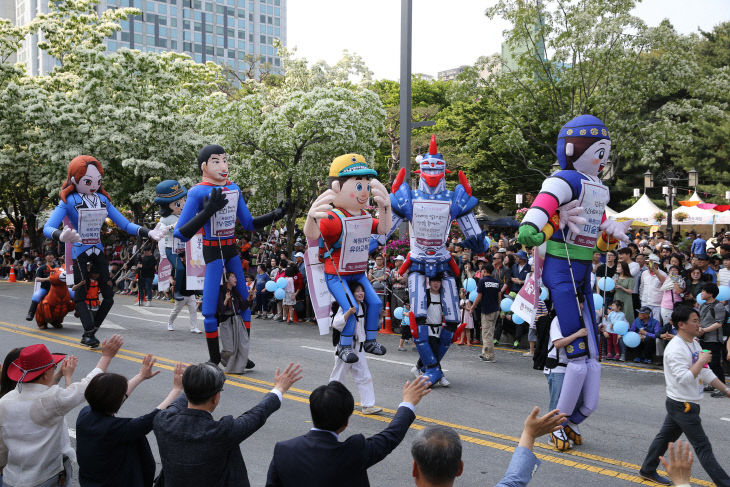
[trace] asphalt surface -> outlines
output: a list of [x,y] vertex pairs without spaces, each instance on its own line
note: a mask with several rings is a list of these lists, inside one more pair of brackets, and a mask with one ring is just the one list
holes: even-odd
[[[434,389],[415,409],[418,417],[402,444],[385,459],[368,471],[372,486],[412,486],[410,446],[418,430],[432,423],[445,424],[456,428],[463,440],[464,472],[456,485],[489,487],[501,480],[520,435],[524,419],[534,405],[547,409],[548,391],[545,375],[532,369],[532,360],[506,348],[499,348],[496,363],[484,363],[477,359],[479,348],[453,345],[442,362],[452,386]],[[637,367],[607,363],[603,368],[599,408],[582,426],[584,444],[562,453],[549,446],[547,436],[538,440],[535,449],[542,463],[531,483],[546,486],[595,486],[656,485],[638,477],[638,468],[664,417],[664,377],[659,367]],[[238,415],[255,405],[273,385],[274,369],[293,361],[303,365],[304,378],[291,389],[279,411],[255,434],[241,445],[252,486],[263,486],[275,443],[305,433],[311,426],[307,396],[317,386],[327,382],[334,362],[330,336],[320,336],[314,324],[298,323],[292,325],[266,320],[254,320],[252,326],[251,357],[257,367],[245,375],[229,377],[220,406],[213,416]],[[137,373],[141,359],[147,352],[159,356],[160,375],[141,384],[119,412],[119,416],[138,416],[151,411],[166,395],[172,385],[172,368],[177,361],[196,362],[208,360],[204,336],[190,334],[186,310],[178,318],[173,333],[165,329],[171,303],[153,300],[151,307],[137,307],[131,297],[119,295],[98,337],[102,339],[118,332],[126,343],[109,370],[131,377]],[[31,284],[0,282],[0,353],[3,357],[11,348],[43,342],[53,351],[79,356],[75,377],[79,378],[92,369],[100,355],[79,345],[81,327],[78,320],[68,315],[61,330],[38,330],[34,322],[24,321],[32,292]],[[378,340],[390,350],[386,356],[368,359],[375,385],[376,404],[385,409],[381,415],[365,416],[356,411],[341,439],[355,433],[371,435],[383,430],[401,399],[402,386],[411,377],[410,369],[417,358],[416,351],[397,352],[397,336],[381,335]],[[708,393],[702,401],[702,421],[720,464],[730,471],[730,399],[711,399]],[[714,485],[696,460],[693,469],[693,485]],[[79,407],[66,417],[72,435]],[[152,433],[148,436],[157,459],[156,441]],[[354,382],[345,383],[359,400]]]

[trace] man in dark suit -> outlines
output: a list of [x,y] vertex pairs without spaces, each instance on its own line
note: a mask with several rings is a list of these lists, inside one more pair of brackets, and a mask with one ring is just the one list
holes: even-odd
[[310,409],[314,426],[307,434],[276,444],[268,473],[266,487],[278,486],[315,487],[324,486],[333,487],[342,486],[353,487],[370,486],[366,470],[382,460],[399,445],[415,418],[414,407],[429,391],[430,384],[424,375],[410,383],[406,383],[403,390],[403,400],[387,429],[367,439],[361,434],[353,435],[342,443],[338,437],[346,428],[354,409],[354,399],[346,387],[337,381],[333,381],[314,390],[310,396]]
[[184,392],[170,406],[155,417],[153,428],[158,443],[163,470],[164,486],[173,487],[249,487],[246,467],[240,449],[240,443],[257,431],[271,414],[280,408],[283,395],[301,376],[301,366],[290,363],[283,373],[277,368],[274,380],[274,388],[254,407],[237,418],[226,416],[215,422],[212,413],[219,404],[225,376],[218,367],[210,363],[203,363],[187,367],[182,380]]

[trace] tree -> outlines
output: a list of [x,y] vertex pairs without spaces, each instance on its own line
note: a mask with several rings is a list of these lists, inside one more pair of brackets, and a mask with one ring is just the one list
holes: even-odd
[[[376,93],[360,86],[367,83],[369,74],[359,58],[347,54],[337,65],[329,66],[322,62],[310,65],[303,59],[293,58],[287,50],[280,49],[286,76],[281,86],[269,86],[253,81],[248,83],[246,95],[240,98],[215,93],[206,98],[200,107],[199,127],[211,140],[221,143],[232,157],[231,171],[234,180],[242,186],[250,186],[252,190],[248,203],[254,213],[270,209],[277,202],[273,197],[291,202],[286,218],[289,250],[293,244],[295,221],[298,215],[306,211],[316,195],[323,190],[328,168],[333,158],[344,153],[353,152],[362,154],[371,161],[382,130],[385,115]],[[360,77],[360,85],[351,82],[351,77]]]

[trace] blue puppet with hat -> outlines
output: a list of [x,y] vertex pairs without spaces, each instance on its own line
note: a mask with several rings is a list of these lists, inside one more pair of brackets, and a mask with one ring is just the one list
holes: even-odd
[[[608,164],[611,145],[608,129],[601,120],[591,115],[581,115],[572,119],[562,127],[558,135],[556,153],[561,169],[547,178],[520,226],[518,240],[523,245],[539,247],[544,243],[545,258],[542,273],[543,282],[550,292],[563,336],[567,337],[583,328],[587,330],[586,336],[579,337],[565,347],[569,362],[566,369],[563,388],[557,407],[569,415],[563,429],[553,436],[558,449],[569,449],[568,437],[578,444],[582,441],[577,425],[593,412],[597,406],[600,382],[600,365],[598,361],[597,327],[591,287],[592,257],[595,250],[604,252],[617,247],[619,240],[628,242],[627,231],[632,221],[617,222],[606,217],[605,208],[609,200],[609,191],[598,175]],[[589,297],[584,302],[582,316],[579,310],[578,295]],[[581,393],[583,398],[582,406],[575,408]]]
[[173,268],[173,276],[176,282],[174,296],[176,300],[183,300],[182,290],[184,286],[185,278],[184,252],[185,244],[173,236],[173,232],[186,201],[187,190],[178,180],[164,180],[155,187],[156,195],[154,203],[159,205],[160,222],[168,226],[169,230],[159,242],[160,254],[166,256]]

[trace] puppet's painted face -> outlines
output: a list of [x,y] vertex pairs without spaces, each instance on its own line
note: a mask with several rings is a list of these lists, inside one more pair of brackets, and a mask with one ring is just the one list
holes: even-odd
[[428,153],[419,163],[420,176],[426,183],[429,187],[436,187],[446,174],[446,164],[444,160],[439,157],[435,157],[429,154]]
[[186,196],[185,196],[181,198],[168,204],[168,208],[172,211],[172,214],[179,216],[181,213],[186,201]]
[[225,185],[228,178],[228,169],[227,154],[212,154],[208,159],[208,161],[203,163],[201,167],[204,179],[217,185]]
[[73,176],[71,180],[75,186],[77,192],[83,194],[93,194],[97,193],[102,183],[102,176],[94,164],[88,164],[86,174],[77,182]]
[[358,214],[367,206],[370,195],[370,182],[366,176],[356,176],[348,179],[343,183],[334,201],[334,206],[343,209],[352,214]]
[[597,176],[604,168],[608,163],[611,146],[610,140],[606,139],[601,139],[588,147],[578,159],[573,162],[574,169],[586,175]]

